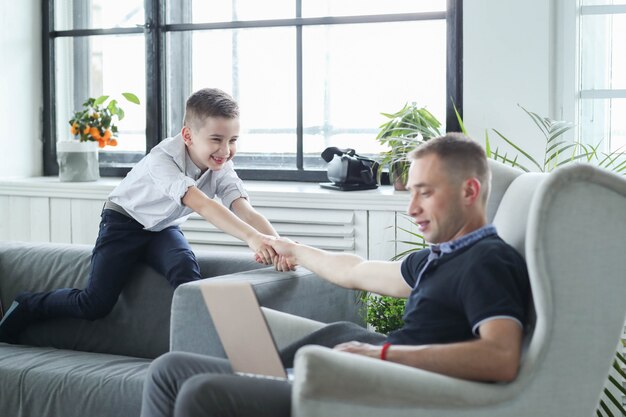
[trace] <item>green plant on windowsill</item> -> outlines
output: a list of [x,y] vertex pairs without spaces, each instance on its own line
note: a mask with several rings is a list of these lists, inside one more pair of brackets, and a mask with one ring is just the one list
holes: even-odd
[[[118,122],[124,118],[125,114],[124,110],[120,107],[117,100],[111,98],[105,106],[105,102],[109,99],[109,95],[104,95],[97,98],[89,97],[83,104],[81,110],[75,112],[69,122],[71,134],[81,142],[85,142],[90,141],[97,142],[100,148],[107,146],[117,146],[117,137],[118,129],[114,119],[116,117]],[[122,95],[128,102],[139,105],[140,102],[137,96],[128,92],[122,93]]]
[[390,120],[381,125],[376,140],[382,145],[390,149],[382,152],[379,162],[381,166],[378,172],[378,181],[380,184],[380,175],[385,167],[389,169],[390,181],[396,189],[405,190],[409,164],[406,155],[417,146],[424,141],[441,135],[440,128],[442,123],[424,107],[420,107],[414,102],[405,104],[402,109],[392,114],[386,113],[380,113]]

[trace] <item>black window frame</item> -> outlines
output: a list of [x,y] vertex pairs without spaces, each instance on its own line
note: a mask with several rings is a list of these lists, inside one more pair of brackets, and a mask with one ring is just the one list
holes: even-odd
[[[58,175],[56,156],[55,71],[55,39],[65,37],[77,38],[91,36],[129,34],[144,34],[146,51],[146,153],[167,136],[167,100],[173,100],[184,106],[183,88],[168,93],[166,82],[166,33],[201,30],[276,27],[296,27],[297,89],[296,102],[297,114],[296,136],[297,144],[294,169],[258,169],[236,168],[238,175],[245,180],[309,181],[314,182],[327,180],[325,170],[305,169],[303,149],[304,129],[303,124],[302,32],[304,26],[315,25],[374,23],[431,20],[446,20],[447,51],[446,56],[446,128],[448,132],[460,130],[453,103],[462,117],[463,113],[463,13],[462,0],[447,0],[447,10],[443,12],[432,12],[377,15],[307,18],[301,18],[301,0],[296,0],[296,18],[284,19],[206,23],[188,23],[166,24],[166,0],[145,0],[145,25],[129,28],[54,30],[54,0],[43,0],[42,5],[43,92],[44,101],[43,170],[45,175]],[[140,153],[110,152],[100,151],[100,172],[102,176],[125,176],[132,168],[132,164],[145,155]],[[266,161],[270,167],[273,156],[266,156]]]

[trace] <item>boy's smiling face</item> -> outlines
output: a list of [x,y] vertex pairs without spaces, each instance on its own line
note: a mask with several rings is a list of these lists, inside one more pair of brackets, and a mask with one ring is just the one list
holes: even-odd
[[190,157],[199,169],[204,172],[207,168],[216,171],[222,169],[227,162],[233,158],[236,152],[236,142],[239,136],[239,118],[212,117],[210,116],[202,120],[197,120],[189,126],[184,126],[182,130],[182,135],[186,145]]

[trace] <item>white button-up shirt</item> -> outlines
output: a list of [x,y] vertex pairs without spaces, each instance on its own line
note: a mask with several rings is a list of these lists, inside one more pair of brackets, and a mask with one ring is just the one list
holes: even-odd
[[222,169],[215,171],[207,170],[201,176],[201,171],[189,157],[182,134],[166,139],[153,148],[150,153],[141,159],[107,198],[122,207],[148,231],[159,231],[171,226],[183,223],[193,211],[182,204],[182,199],[188,188],[195,185],[210,198],[218,197],[228,209],[237,198],[248,198],[242,182],[234,170],[232,161],[227,162]]

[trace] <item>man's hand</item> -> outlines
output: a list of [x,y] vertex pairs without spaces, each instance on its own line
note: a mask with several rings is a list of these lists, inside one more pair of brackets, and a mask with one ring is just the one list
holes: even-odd
[[276,254],[280,255],[280,258],[284,260],[284,262],[292,266],[297,265],[298,263],[296,257],[296,249],[299,245],[297,243],[289,239],[283,237],[277,238],[273,237],[269,237],[264,240],[264,242],[272,247]]
[[380,346],[354,341],[343,343],[334,347],[334,350],[357,354],[368,357],[375,358],[380,358],[382,346]]

